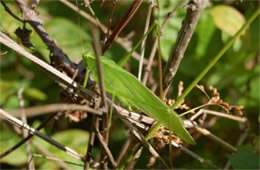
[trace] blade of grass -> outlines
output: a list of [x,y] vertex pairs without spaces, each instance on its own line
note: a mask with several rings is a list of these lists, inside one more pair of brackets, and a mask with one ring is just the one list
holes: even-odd
[[147,36],[148,35],[149,35],[151,31],[155,28],[156,25],[158,25],[158,22],[155,21],[149,29],[144,35],[138,42],[134,47],[135,48],[131,48],[133,49],[122,58],[121,59],[118,63],[118,65],[123,66],[124,66],[124,65],[128,60],[133,53],[135,50],[136,52],[136,49],[140,46],[143,41]]

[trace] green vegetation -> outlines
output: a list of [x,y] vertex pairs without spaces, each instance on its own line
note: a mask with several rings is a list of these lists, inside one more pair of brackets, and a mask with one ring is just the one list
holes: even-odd
[[[100,164],[104,158],[107,163],[101,164],[98,168],[125,168],[140,169],[153,168],[166,169],[165,162],[170,168],[193,169],[211,168],[259,169],[259,125],[260,121],[259,110],[260,92],[259,15],[260,9],[257,1],[210,1],[202,12],[179,66],[166,95],[162,95],[160,78],[168,60],[172,57],[172,50],[177,43],[177,38],[188,9],[188,0],[184,1],[169,20],[168,24],[162,28],[165,19],[180,1],[166,0],[143,0],[140,6],[136,6],[137,11],[125,26],[116,39],[112,41],[107,50],[103,48],[108,38],[107,27],[113,32],[122,18],[130,8],[135,1],[103,1],[94,1],[84,5],[83,0],[73,0],[69,1],[75,8],[79,7],[83,11],[75,10],[65,4],[66,0],[48,1],[41,1],[36,9],[29,8],[41,23],[49,37],[57,43],[53,50],[39,35],[43,35],[29,21],[25,24],[11,16],[5,9],[5,5],[16,17],[23,18],[19,5],[13,1],[0,0],[0,31],[7,35],[30,53],[44,61],[75,81],[93,92],[94,96],[83,97],[78,89],[73,90],[62,84],[43,69],[0,41],[0,108],[14,115],[22,115],[23,111],[14,109],[24,107],[27,114],[27,124],[35,129],[55,113],[52,119],[39,131],[59,143],[74,150],[85,159],[86,152],[91,155],[84,160],[79,160],[40,138],[34,136],[28,146],[24,144],[8,155],[0,159],[0,169],[16,169],[27,168],[28,152],[32,152],[35,169],[82,169],[88,166],[95,167],[92,160]],[[22,130],[4,119],[1,114],[0,125],[0,154],[4,153],[23,139]],[[43,109],[41,114],[27,109],[38,106],[46,106],[57,103],[86,105],[103,112],[104,116],[99,116],[79,110],[70,109],[46,114]],[[103,101],[99,86],[100,78],[96,55],[101,55],[102,73],[107,99]],[[146,38],[141,82],[137,79],[142,44]],[[146,68],[156,40],[160,44],[153,59],[151,70]],[[154,5],[149,26],[144,33],[149,7],[151,1]],[[141,141],[133,132],[135,126],[146,140]],[[156,154],[147,147],[146,139],[161,157],[154,159]],[[61,49],[71,63],[61,63],[65,60],[57,49]],[[158,53],[160,49],[163,64],[159,66]],[[93,132],[95,135],[94,146],[90,145]],[[23,88],[22,100],[17,93]],[[139,157],[134,161],[139,149],[142,149]],[[127,125],[122,119],[130,122],[134,127]],[[144,76],[149,71],[148,79],[144,82]],[[158,35],[157,22],[162,31]],[[107,148],[101,142],[108,143]],[[18,27],[23,32],[17,33]],[[27,151],[30,145],[31,151]],[[170,148],[169,143],[173,143]]]

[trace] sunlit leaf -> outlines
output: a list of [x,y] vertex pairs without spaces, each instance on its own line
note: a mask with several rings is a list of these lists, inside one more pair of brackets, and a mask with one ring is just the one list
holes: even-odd
[[[80,59],[81,59],[81,55],[83,51],[88,50],[88,51],[92,51],[91,40],[90,35],[81,27],[80,27],[76,24],[64,18],[62,18],[56,17],[51,20],[45,24],[45,26],[46,30],[50,36],[51,37],[58,43],[60,48],[64,50],[65,53],[69,56],[71,60],[76,61]],[[38,50],[46,57],[50,56],[49,55],[49,51],[46,46],[42,44],[39,39],[34,39],[36,45],[35,45]]]
[[[19,142],[22,138],[17,135],[18,134],[13,133],[13,130],[10,129],[5,127],[1,126],[0,133],[1,133],[0,138],[0,153],[2,153],[6,151]],[[25,163],[26,163],[27,158],[24,145],[23,145],[17,149],[12,153],[0,160],[1,163],[7,163],[11,165],[21,165]]]
[[215,22],[216,27],[223,31],[232,36],[242,27],[245,22],[245,18],[244,17],[239,11],[234,8],[230,6],[224,5],[219,5],[214,7],[213,7],[210,12],[213,18],[214,24]]

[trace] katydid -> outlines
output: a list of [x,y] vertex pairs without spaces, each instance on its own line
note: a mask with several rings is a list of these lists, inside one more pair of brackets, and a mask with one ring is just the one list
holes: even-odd
[[[105,91],[117,97],[119,101],[124,103],[126,102],[132,106],[139,109],[143,112],[152,117],[157,121],[161,123],[173,132],[183,140],[191,144],[196,143],[184,127],[183,121],[182,121],[177,113],[164,103],[145,86],[134,76],[130,73],[125,70],[121,67],[126,62],[130,55],[129,54],[121,60],[120,66],[112,60],[111,60],[103,56],[101,62],[103,67],[104,73],[103,71],[104,77]],[[83,59],[84,65],[88,71],[86,74],[90,72],[91,76],[95,81],[99,81],[98,78],[98,73],[96,65],[96,57],[92,54],[88,52],[83,55]],[[157,23],[157,22],[150,28],[150,32]],[[137,43],[137,46],[133,48],[136,49],[141,43]],[[172,117],[172,121],[168,120]],[[131,50],[132,53],[135,50]],[[144,35],[145,36],[149,35],[148,34]]]

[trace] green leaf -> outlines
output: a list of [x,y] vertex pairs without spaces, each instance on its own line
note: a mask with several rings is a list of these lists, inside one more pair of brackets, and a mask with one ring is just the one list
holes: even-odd
[[210,12],[213,18],[214,24],[215,22],[216,27],[223,31],[232,36],[242,27],[245,22],[245,18],[244,17],[239,11],[234,8],[230,6],[224,5],[218,5],[211,9],[211,12]]
[[19,82],[17,81],[9,81],[2,79],[0,79],[0,90],[1,94],[0,101],[0,105],[5,105],[7,102],[9,97],[10,97],[15,94],[19,85]]
[[45,101],[47,99],[47,95],[43,92],[40,90],[36,88],[27,88],[26,90],[25,88],[24,95],[25,97],[29,97],[29,98],[41,101]]
[[[85,30],[67,19],[57,17],[52,19],[48,22],[45,25],[46,30],[50,36],[51,37],[56,40],[59,45],[60,48],[64,50],[65,53],[69,56],[72,61],[76,61],[82,58],[81,57],[82,52],[88,50],[88,51],[92,51],[91,40],[91,38],[89,34],[87,34]],[[46,57],[49,55],[49,51],[45,45],[43,45],[40,39],[35,38],[32,40],[33,44],[36,44],[36,48]],[[49,60],[49,57],[45,59]]]
[[[20,141],[22,139],[18,135],[14,133],[12,129],[11,130],[8,126],[4,126],[7,125],[1,122],[0,133],[0,153],[2,153],[6,151],[12,147]],[[26,163],[27,158],[24,145],[22,145],[22,146],[18,148],[12,153],[0,160],[1,163],[6,163],[8,164],[17,166]]]
[[258,169],[260,168],[259,163],[259,156],[258,156],[251,151],[244,147],[241,147],[237,150],[239,151],[235,154],[230,156],[229,159],[231,163],[233,168],[236,169]]
[[195,51],[195,55],[196,59],[200,59],[206,55],[207,49],[209,45],[216,28],[215,27],[214,23],[211,16],[210,15],[209,10],[206,9],[201,16],[198,23],[196,27],[195,34],[192,40],[190,41],[194,41],[194,39],[196,40],[194,46],[189,45],[191,53],[191,55],[194,55],[194,49]]
[[[60,143],[73,149],[79,153],[84,155],[86,152],[88,144],[89,134],[87,131],[85,131],[77,129],[69,129],[71,130],[67,130],[60,132],[59,132],[53,135],[52,138]],[[62,160],[71,162],[82,165],[84,164],[79,160],[78,160],[57,148],[44,141],[44,143],[41,139],[37,138],[36,138],[35,142],[39,143],[47,149],[58,158]],[[39,169],[48,169],[51,167],[57,169],[58,169],[57,163],[55,161],[45,160],[41,160],[43,161],[40,165]],[[73,165],[71,164],[66,164],[72,169],[82,169],[82,167]]]
[[[188,143],[195,144],[193,139],[184,127],[183,123],[179,116],[171,109],[166,105],[146,87],[141,83],[131,74],[123,69],[111,60],[103,57],[102,62],[104,70],[103,75],[104,73],[105,90],[111,94],[115,93],[115,95],[125,100],[133,106],[138,108],[152,117],[156,120],[160,122],[165,126],[171,130],[182,139]],[[88,64],[88,69],[92,70],[92,75],[96,82],[98,79],[98,75],[96,67],[96,61],[95,57],[89,55],[87,56],[83,56],[85,61],[86,59]]]

